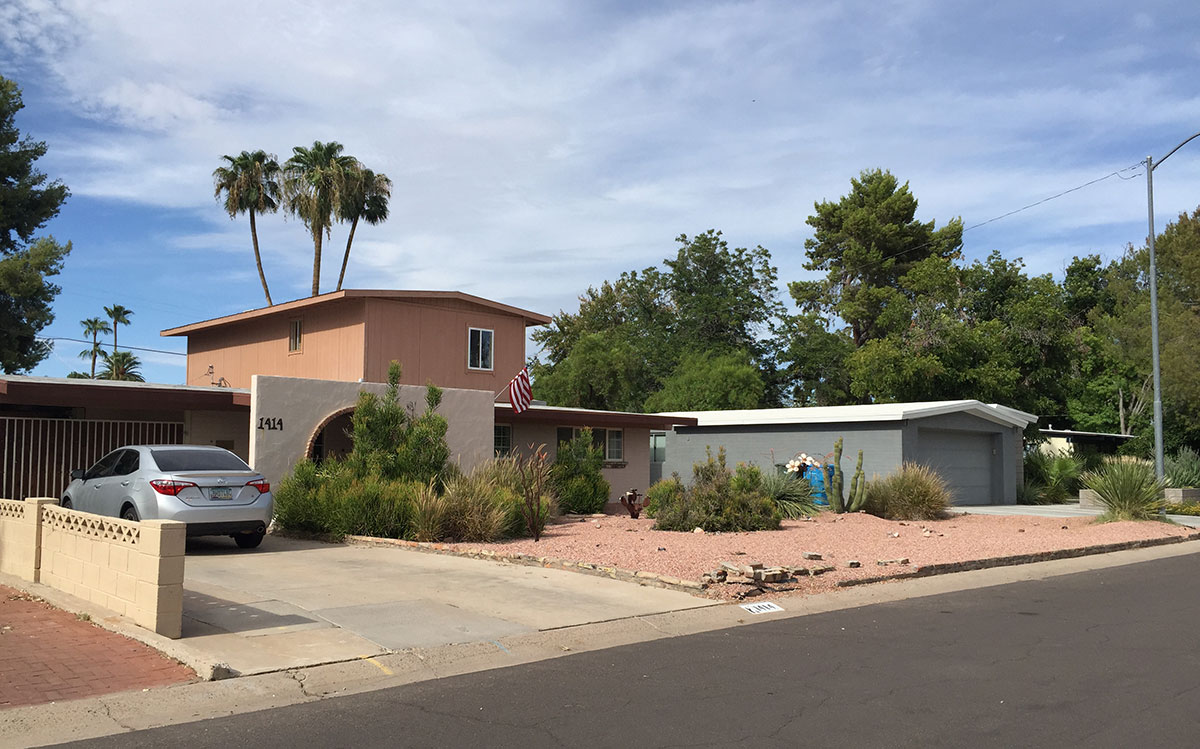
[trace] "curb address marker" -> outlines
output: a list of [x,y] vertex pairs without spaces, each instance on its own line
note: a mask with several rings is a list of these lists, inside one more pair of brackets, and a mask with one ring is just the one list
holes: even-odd
[[784,611],[783,608],[772,602],[754,602],[756,603],[741,604],[740,607],[752,614],[759,614]]

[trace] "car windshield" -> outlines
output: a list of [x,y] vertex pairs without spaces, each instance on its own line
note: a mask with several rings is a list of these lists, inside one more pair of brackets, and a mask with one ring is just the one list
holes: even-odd
[[235,455],[224,450],[176,448],[156,449],[151,451],[154,459],[160,470],[167,472],[190,471],[238,471],[242,472],[251,470],[248,465]]

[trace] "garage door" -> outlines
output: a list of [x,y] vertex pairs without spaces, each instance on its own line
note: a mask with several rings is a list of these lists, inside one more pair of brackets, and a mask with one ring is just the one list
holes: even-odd
[[993,435],[921,429],[918,433],[917,461],[936,469],[950,486],[953,496],[952,503],[959,505],[990,504],[996,460],[993,454]]

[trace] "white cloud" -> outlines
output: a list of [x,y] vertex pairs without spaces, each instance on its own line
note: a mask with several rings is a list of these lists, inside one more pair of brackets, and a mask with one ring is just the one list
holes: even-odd
[[[1160,153],[1200,121],[1200,99],[1191,92],[1200,57],[1179,6],[1151,2],[1132,18],[1123,8],[1099,9],[1092,19],[1020,2],[983,11],[927,2],[801,4],[774,2],[610,6],[548,3],[233,2],[179,3],[16,0],[0,12],[0,47],[21,70],[40,69],[61,106],[81,118],[55,124],[48,165],[76,194],[156,209],[183,209],[202,223],[152,241],[175,252],[214,253],[239,271],[219,279],[246,290],[246,304],[258,298],[244,219],[230,222],[212,198],[211,171],[219,154],[262,147],[286,158],[292,145],[333,139],[395,181],[391,218],[383,227],[359,227],[347,285],[458,288],[552,312],[572,302],[587,285],[657,262],[674,250],[673,236],[720,227],[733,245],[763,244],[775,253],[783,281],[801,274],[804,221],[814,201],[840,197],[859,170],[880,165],[912,183],[924,219],[982,221],[1135,162],[1148,150]],[[1084,235],[1112,250],[1141,237],[1145,199],[1138,182],[1109,181],[967,235],[969,250],[1026,254],[1032,268],[1055,268]],[[300,223],[268,215],[258,221],[265,265],[278,299],[306,289],[312,242]],[[1200,172],[1200,157],[1180,158],[1163,182],[1163,218],[1200,201],[1185,185]],[[1147,24],[1169,9],[1176,20],[1147,48],[1119,24]],[[338,226],[327,246],[326,287],[335,280],[346,230]],[[1036,7],[1043,32],[1026,23]]]

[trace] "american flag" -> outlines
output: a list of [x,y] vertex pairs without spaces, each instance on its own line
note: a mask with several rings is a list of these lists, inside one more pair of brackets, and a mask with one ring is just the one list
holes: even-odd
[[515,376],[509,384],[509,398],[513,413],[518,414],[528,409],[532,401],[531,385],[527,367],[523,367],[521,371]]

